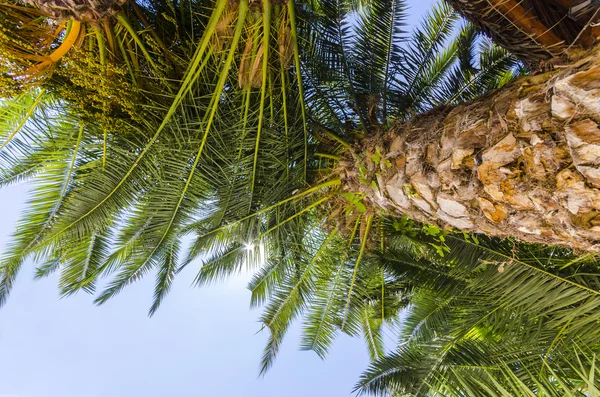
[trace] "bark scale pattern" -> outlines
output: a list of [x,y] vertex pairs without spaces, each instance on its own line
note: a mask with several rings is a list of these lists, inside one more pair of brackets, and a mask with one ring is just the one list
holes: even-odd
[[47,16],[53,19],[62,20],[72,19],[83,22],[93,22],[98,21],[117,12],[120,7],[127,1],[125,0],[25,0],[27,3],[37,7]]
[[598,252],[600,247],[600,52],[597,48],[592,55],[566,68],[525,78],[484,98],[449,109],[439,109],[416,117],[410,122],[398,124],[388,132],[365,139],[360,148],[355,148],[353,158],[343,161],[339,170],[347,190],[364,192],[371,205],[426,223],[499,237],[512,237],[527,242],[565,246],[579,251]]

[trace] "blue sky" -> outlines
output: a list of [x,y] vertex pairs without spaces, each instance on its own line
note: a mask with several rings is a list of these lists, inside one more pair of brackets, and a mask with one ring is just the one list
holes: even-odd
[[[55,278],[32,282],[33,263],[26,263],[18,279],[8,303],[0,310],[0,397],[119,397],[198,396],[251,397],[350,396],[353,386],[369,362],[363,341],[340,336],[325,361],[320,360],[315,353],[299,351],[299,326],[292,329],[272,370],[263,378],[258,378],[259,362],[267,335],[259,333],[258,310],[249,310],[249,291],[245,288],[249,275],[241,275],[224,284],[201,289],[189,287],[198,266],[189,266],[175,281],[171,293],[153,318],[146,317],[151,302],[153,277],[149,277],[126,289],[117,297],[101,307],[93,306],[93,297],[83,294],[63,299],[58,298]],[[27,187],[22,185],[1,189],[0,248],[5,246],[26,200]],[[406,22],[413,25],[435,0],[409,0],[411,18]]]

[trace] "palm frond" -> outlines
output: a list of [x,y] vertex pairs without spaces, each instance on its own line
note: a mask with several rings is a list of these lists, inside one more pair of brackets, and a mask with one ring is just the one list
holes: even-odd
[[[364,375],[358,387],[359,391],[380,394],[390,392],[411,395],[427,392],[454,396],[469,395],[536,395],[543,390],[544,395],[582,395],[589,388],[598,388],[597,383],[590,384],[588,374],[594,368],[598,336],[593,325],[600,321],[594,310],[600,296],[595,276],[584,281],[580,276],[575,282],[568,274],[557,271],[561,263],[573,260],[568,252],[515,244],[502,244],[485,238],[476,243],[472,240],[449,236],[450,253],[439,259],[441,272],[417,266],[420,272],[430,273],[433,281],[416,284],[408,316],[403,325],[403,342],[397,352],[374,363]],[[404,277],[411,276],[417,262],[392,256],[393,265]],[[580,354],[574,351],[584,352],[578,365],[586,368],[585,373],[572,364]],[[590,261],[589,273],[598,272],[597,263]]]

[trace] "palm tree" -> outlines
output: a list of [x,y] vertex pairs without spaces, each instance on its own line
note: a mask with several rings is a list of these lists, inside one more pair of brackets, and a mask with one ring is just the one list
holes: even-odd
[[[595,150],[591,103],[576,86],[593,96],[594,57],[556,72],[513,81],[522,71],[518,60],[466,24],[454,35],[459,16],[444,4],[437,7],[411,36],[401,30],[406,8],[403,1],[381,0],[367,3],[321,0],[298,6],[291,2],[219,2],[185,2],[211,12],[210,16],[175,7],[176,29],[196,45],[183,48],[181,74],[158,78],[150,64],[135,70],[126,82],[146,81],[133,105],[141,112],[115,112],[110,122],[82,116],[88,107],[60,89],[70,85],[59,79],[48,92],[36,87],[2,106],[2,184],[33,177],[37,187],[0,268],[0,303],[4,301],[25,258],[32,256],[38,261],[38,277],[60,271],[60,293],[93,292],[100,277],[113,276],[95,302],[101,304],[150,271],[156,270],[156,288],[151,314],[157,309],[180,269],[199,257],[204,261],[196,279],[197,284],[212,282],[249,267],[258,269],[252,283],[253,303],[267,305],[261,320],[271,335],[262,364],[268,369],[292,320],[305,315],[305,334],[302,346],[324,356],[338,331],[365,335],[373,360],[384,357],[381,328],[396,321],[398,310],[419,299],[413,281],[396,276],[397,269],[382,268],[379,257],[391,249],[418,258],[430,267],[463,253],[454,231],[466,231],[593,251],[597,242],[595,202],[598,189],[584,178],[594,178],[595,163],[584,155]],[[557,270],[523,261],[525,270],[540,285]],[[461,258],[471,272],[465,278],[475,277],[482,269],[476,257]],[[565,280],[539,290],[560,292]],[[180,239],[190,233],[195,239],[188,249]],[[498,305],[498,295],[492,292],[489,305]],[[124,57],[113,59],[113,65],[127,64]],[[580,348],[594,351],[595,346],[582,343]],[[493,244],[503,249],[513,241]]]
[[[373,210],[393,211],[419,221],[468,232],[478,232],[497,237],[513,236],[523,241],[564,246],[584,251],[597,251],[598,229],[594,215],[598,197],[598,170],[594,161],[596,131],[591,119],[596,109],[579,93],[593,75],[593,62],[567,69],[556,79],[550,74],[516,84],[493,96],[468,105],[437,110],[417,118],[409,118],[410,112],[421,113],[427,108],[411,102],[420,87],[411,83],[411,73],[425,73],[416,59],[396,60],[395,47],[398,33],[392,22],[374,24],[368,14],[386,11],[375,4],[365,8],[357,34],[371,40],[356,43],[369,60],[360,60],[346,49],[335,46],[345,40],[343,28],[336,37],[334,22],[350,10],[334,3],[329,11],[325,2],[311,11],[317,21],[307,23],[306,32],[296,29],[295,8],[291,2],[286,5],[217,3],[195,58],[188,63],[196,72],[188,76],[180,94],[200,74],[209,58],[224,46],[231,48],[223,69],[229,71],[237,61],[239,87],[261,87],[259,135],[264,123],[266,99],[274,86],[284,81],[293,57],[295,70],[300,70],[297,33],[306,34],[316,55],[329,54],[316,62],[336,72],[338,76],[306,75],[322,84],[343,85],[341,110],[351,131],[356,123],[364,137],[347,136],[346,128],[318,124],[336,135],[346,150],[333,156],[342,156],[340,176],[343,189],[357,194]],[[445,87],[444,98],[432,98],[432,104],[455,103],[477,91],[477,80],[487,76],[456,76],[458,85]],[[538,102],[545,93],[547,82],[557,94]],[[397,16],[400,5],[386,4],[391,12],[386,18]],[[550,124],[560,129],[548,138],[544,135]],[[427,57],[427,36],[423,35],[420,49]],[[461,87],[461,77],[475,81]],[[567,168],[574,163],[578,172],[573,173]],[[551,118],[541,117],[555,108]],[[300,107],[305,120],[305,106],[301,102]],[[304,93],[300,91],[299,101],[304,103]],[[303,73],[295,73],[299,83]],[[227,78],[226,72],[223,76],[223,89]],[[426,137],[421,130],[431,131]],[[520,97],[525,89],[528,97]]]
[[[342,191],[335,171],[338,150],[348,147],[330,130],[336,125],[358,132],[351,124],[361,122],[357,115],[345,118],[359,108],[366,112],[367,103],[350,103],[346,76],[354,75],[352,85],[362,84],[366,101],[367,78],[380,79],[373,66],[357,62],[368,56],[387,69],[384,59],[393,59],[399,74],[407,70],[399,61],[419,65],[423,71],[390,83],[397,100],[391,100],[387,111],[407,118],[409,108],[422,110],[468,98],[511,80],[517,60],[485,40],[478,48],[479,35],[468,25],[444,48],[459,17],[446,6],[439,7],[410,40],[411,48],[401,49],[399,30],[404,13],[401,2],[393,12],[385,14],[394,35],[385,52],[376,59],[369,42],[382,44],[380,27],[366,28],[385,5],[366,9],[355,37],[359,45],[351,57],[340,64],[338,54],[343,49],[336,34],[351,39],[345,28],[335,30],[338,19],[343,22],[350,12],[323,1],[321,12],[306,10],[297,30],[311,40],[303,43],[306,62],[301,66],[294,31],[296,24],[293,3],[257,9],[256,5],[220,3],[206,23],[207,27],[178,93],[169,94],[170,82],[156,81],[168,87],[161,94],[172,102],[148,94],[137,105],[143,110],[144,118],[121,117],[116,128],[106,129],[104,122],[81,117],[80,108],[59,92],[35,90],[4,105],[3,184],[36,174],[39,184],[32,196],[31,209],[24,217],[14,243],[3,259],[2,296],[4,300],[25,257],[35,255],[41,262],[39,276],[62,269],[61,290],[65,295],[81,289],[93,291],[96,278],[118,270],[114,283],[97,298],[100,304],[152,268],[159,268],[154,312],[176,272],[201,253],[215,255],[199,276],[199,283],[237,270],[248,257],[246,246],[266,244],[272,260],[294,263],[315,253],[303,240],[326,219],[337,224],[330,241],[337,239],[335,229],[358,250],[347,259],[354,262],[349,273],[353,281],[345,299],[345,318],[352,307],[359,267],[370,245],[379,218],[372,209],[367,209],[359,193]],[[199,235],[182,265],[177,262],[181,235],[192,232]],[[329,47],[337,66],[325,73],[317,53]],[[233,37],[225,39],[222,29],[234,23]],[[306,123],[306,109],[311,109],[311,124]],[[264,13],[273,11],[268,24]],[[278,37],[267,43],[264,37]]]

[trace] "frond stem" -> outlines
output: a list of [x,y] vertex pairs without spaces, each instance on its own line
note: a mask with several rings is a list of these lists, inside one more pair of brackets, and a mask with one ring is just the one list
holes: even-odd
[[16,135],[30,118],[37,107],[42,98],[46,91],[42,89],[32,104],[29,108],[25,116],[19,123],[8,137],[6,141],[0,145],[0,150],[2,150]]
[[343,330],[345,325],[350,302],[353,289],[355,283],[358,270],[361,261],[366,249],[368,238],[372,223],[373,218],[372,214],[366,216],[366,225],[359,253],[353,272],[353,274],[344,311],[343,316],[341,328]]

